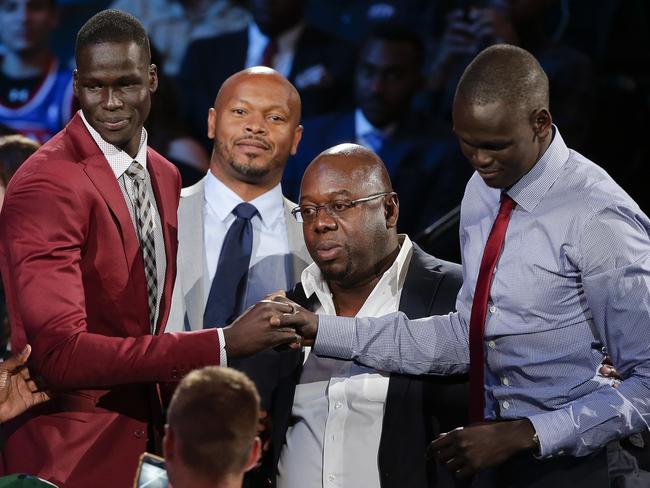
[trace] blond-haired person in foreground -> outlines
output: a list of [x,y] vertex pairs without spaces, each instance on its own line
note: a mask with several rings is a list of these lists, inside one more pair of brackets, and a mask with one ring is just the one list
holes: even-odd
[[183,379],[176,390],[168,409],[168,423],[165,429],[164,453],[169,480],[175,488],[228,488],[241,486],[244,474],[256,464],[260,456],[261,444],[256,432],[260,399],[254,384],[246,375],[233,369],[209,366],[192,372]]

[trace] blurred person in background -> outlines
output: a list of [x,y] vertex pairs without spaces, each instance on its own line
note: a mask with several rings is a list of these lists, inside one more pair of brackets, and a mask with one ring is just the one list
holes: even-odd
[[400,196],[400,219],[398,224],[400,232],[414,234],[459,204],[470,171],[465,163],[449,128],[432,124],[430,118],[413,108],[413,101],[424,86],[422,67],[424,59],[424,46],[419,36],[409,28],[398,24],[378,24],[370,32],[360,49],[355,72],[355,106],[348,110],[304,120],[304,134],[299,150],[289,163],[283,181],[283,187],[290,198],[297,199],[303,173],[308,164],[322,151],[329,147],[343,143],[357,143],[372,149],[385,163],[394,187]]
[[73,107],[72,74],[70,70],[59,62],[50,49],[50,37],[58,25],[58,9],[55,0],[0,0],[0,84],[0,123],[39,142],[44,142],[61,130],[71,117]]
[[[32,154],[37,150],[40,145],[33,140],[19,134],[0,136],[0,211],[2,208],[6,188],[9,181],[20,165]],[[7,314],[3,284],[0,281],[0,356],[4,356],[6,352],[10,337],[10,327]]]
[[189,46],[178,77],[184,98],[184,109],[195,136],[205,143],[207,148],[211,149],[206,137],[207,131],[205,112],[212,104],[220,86],[231,75],[245,68],[261,65],[275,69],[292,83],[298,91],[302,100],[302,112],[305,117],[332,111],[348,103],[352,92],[352,78],[355,56],[354,46],[332,35],[311,27],[304,18],[306,4],[305,0],[249,0],[248,4],[253,18],[248,26],[235,32],[195,41]]
[[244,7],[243,3],[231,0],[115,0],[110,7],[132,14],[142,23],[150,38],[153,47],[158,51],[163,62],[162,74],[172,77],[178,75],[187,47],[194,40],[215,36],[245,28],[250,20],[250,14]]

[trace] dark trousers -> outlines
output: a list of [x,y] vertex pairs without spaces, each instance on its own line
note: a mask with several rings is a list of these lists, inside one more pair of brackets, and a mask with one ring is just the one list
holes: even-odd
[[529,453],[523,453],[513,458],[502,465],[485,471],[476,475],[470,486],[475,488],[610,488],[608,469],[607,450],[602,449],[596,453],[584,457],[560,456],[548,459],[538,460]]

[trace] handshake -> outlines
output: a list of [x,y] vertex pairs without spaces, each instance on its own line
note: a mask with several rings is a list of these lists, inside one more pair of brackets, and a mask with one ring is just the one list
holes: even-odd
[[277,292],[267,297],[249,308],[230,325],[223,329],[228,358],[244,357],[252,355],[263,350],[282,346],[293,349],[313,345],[318,327],[318,316],[285,297],[284,292]]

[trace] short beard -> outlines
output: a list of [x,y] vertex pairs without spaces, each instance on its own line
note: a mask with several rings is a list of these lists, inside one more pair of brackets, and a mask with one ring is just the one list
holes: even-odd
[[237,173],[241,175],[247,179],[253,179],[257,180],[267,175],[270,171],[272,165],[268,165],[265,167],[257,167],[251,164],[250,163],[250,157],[248,163],[243,163],[236,161],[233,159],[229,159],[228,163]]
[[345,281],[349,278],[353,271],[351,255],[351,251],[348,245],[345,245],[344,248],[346,253],[347,259],[345,267],[342,271],[336,272],[331,272],[326,268],[324,269],[319,267],[321,271],[323,278],[328,282],[334,282],[341,286],[345,286]]

